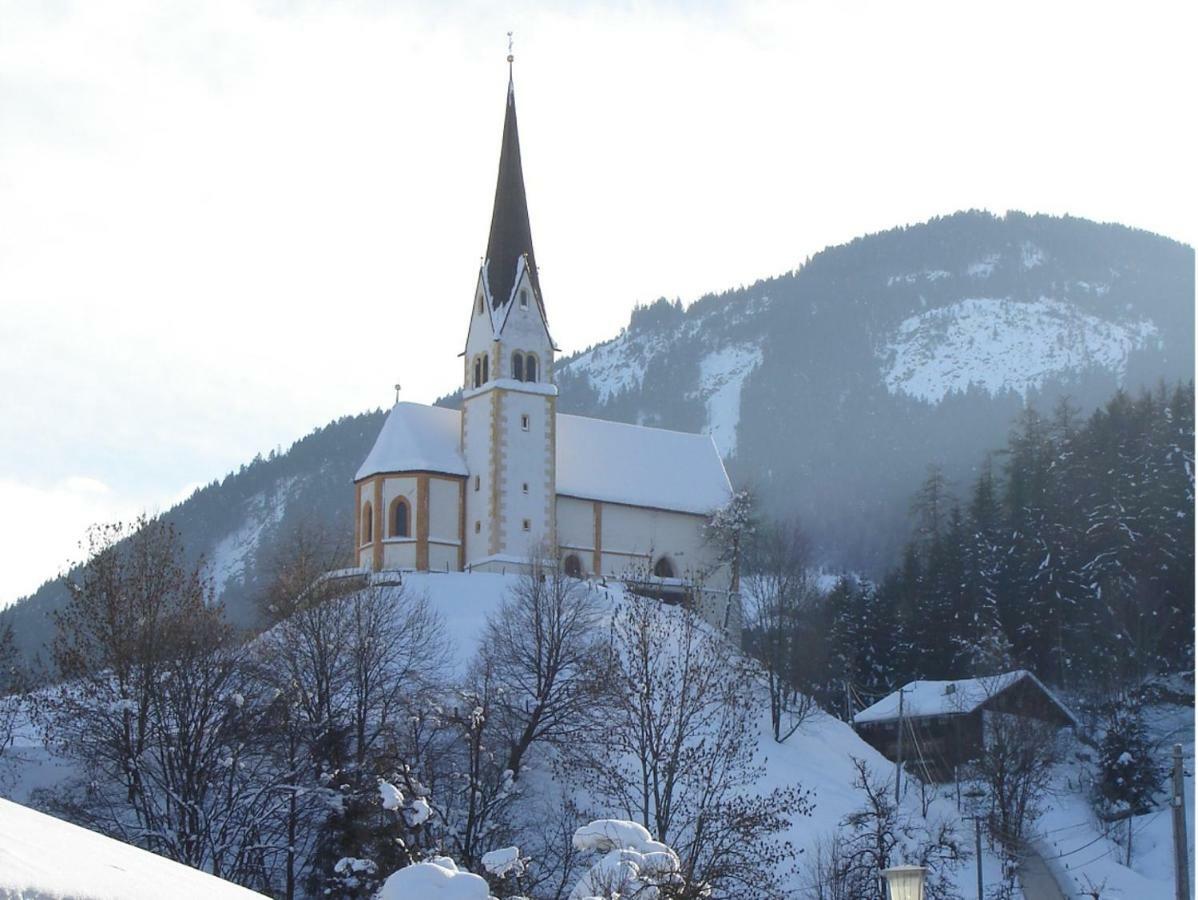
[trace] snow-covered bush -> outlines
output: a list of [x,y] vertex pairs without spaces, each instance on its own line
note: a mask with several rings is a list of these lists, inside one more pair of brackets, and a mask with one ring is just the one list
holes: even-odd
[[603,854],[590,867],[570,893],[569,900],[623,900],[656,900],[677,895],[683,884],[680,860],[670,847],[653,839],[648,830],[638,824],[625,820],[600,819],[578,828],[573,839],[574,848],[580,851]]
[[459,868],[449,857],[435,857],[427,861],[402,868],[392,874],[383,884],[373,900],[494,900],[484,878]]

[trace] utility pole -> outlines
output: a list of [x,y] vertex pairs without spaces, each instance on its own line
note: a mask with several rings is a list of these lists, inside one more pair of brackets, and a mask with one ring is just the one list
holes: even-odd
[[1175,864],[1175,900],[1189,900],[1188,842],[1186,836],[1186,825],[1184,787],[1184,774],[1181,744],[1175,744],[1173,750],[1172,793],[1171,799]]
[[899,692],[898,733],[895,787],[895,801],[897,806],[901,801],[901,789],[903,758],[903,738],[904,724],[903,720],[904,704],[904,688],[900,687]]
[[981,816],[974,815],[975,827],[975,853],[977,877],[977,892],[978,900],[984,900],[984,892],[982,866]]

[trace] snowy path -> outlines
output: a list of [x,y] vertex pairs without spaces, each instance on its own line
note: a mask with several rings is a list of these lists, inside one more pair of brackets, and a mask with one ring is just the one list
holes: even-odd
[[1058,883],[1044,859],[1033,847],[1027,846],[1021,854],[1019,869],[1019,880],[1026,900],[1070,900]]

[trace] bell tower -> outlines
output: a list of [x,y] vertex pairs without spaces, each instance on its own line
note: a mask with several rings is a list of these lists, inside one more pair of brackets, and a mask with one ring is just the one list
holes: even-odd
[[521,159],[510,55],[509,76],[497,182],[490,231],[472,302],[464,359],[461,446],[470,475],[465,491],[465,564],[476,569],[509,569],[527,559],[540,547],[555,549],[555,473],[557,389],[552,379],[555,348],[549,332],[533,249]]

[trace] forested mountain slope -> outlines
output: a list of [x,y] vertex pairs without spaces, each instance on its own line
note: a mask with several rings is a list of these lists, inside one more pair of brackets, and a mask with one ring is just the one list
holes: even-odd
[[[1060,396],[1069,395],[1083,416],[1123,386],[1129,389],[1192,377],[1194,362],[1194,256],[1192,248],[1150,233],[1072,218],[966,212],[861,238],[817,254],[796,271],[691,303],[661,300],[636,310],[619,336],[559,362],[560,411],[687,430],[709,430],[726,456],[734,482],[754,488],[769,514],[799,516],[826,566],[879,574],[896,560],[910,534],[909,503],[930,462],[939,463],[949,484],[969,485],[986,453],[1001,448],[1025,403],[1049,413]],[[340,419],[304,438],[282,455],[258,459],[169,511],[195,556],[205,555],[234,622],[249,623],[258,566],[297,522],[316,522],[350,535],[350,480],[382,424],[378,411]],[[48,613],[63,601],[62,584],[50,581],[32,597],[5,612],[25,649],[41,646],[51,631]]]

